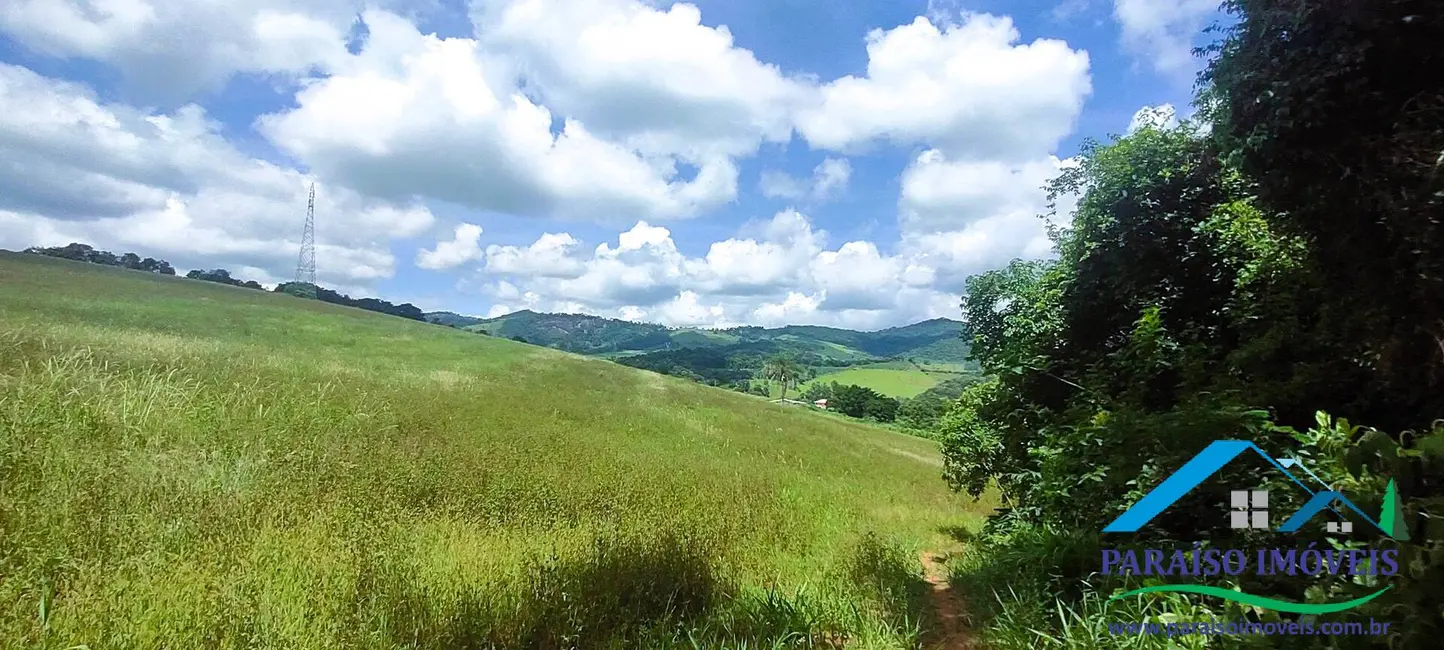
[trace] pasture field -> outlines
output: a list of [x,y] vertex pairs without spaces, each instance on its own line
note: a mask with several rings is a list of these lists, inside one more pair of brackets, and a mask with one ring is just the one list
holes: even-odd
[[835,382],[845,385],[851,384],[870,388],[883,395],[898,398],[908,398],[918,395],[951,376],[943,373],[930,373],[919,370],[914,366],[905,362],[888,362],[847,368],[821,375],[801,384],[799,388],[799,394],[812,384]]
[[974,371],[967,364],[961,363],[942,362],[918,359],[917,366],[927,373],[943,373],[953,375],[970,373]]
[[0,638],[4,647],[119,649],[190,648],[415,648],[916,647],[931,623],[919,552],[948,548],[991,507],[946,490],[934,443],[596,359],[279,294],[27,255],[0,253]]

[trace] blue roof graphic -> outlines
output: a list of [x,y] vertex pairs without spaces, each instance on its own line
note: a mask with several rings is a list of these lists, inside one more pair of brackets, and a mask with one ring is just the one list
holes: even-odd
[[1291,460],[1281,463],[1273,458],[1252,442],[1243,440],[1219,440],[1212,443],[1104,528],[1103,532],[1135,532],[1163,511],[1247,450],[1252,450],[1288,477],[1312,496],[1311,500],[1279,528],[1279,532],[1294,532],[1320,511],[1339,501],[1387,535],[1391,534],[1377,521],[1370,517],[1340,493],[1331,490],[1315,492],[1288,471],[1286,465],[1297,464]]

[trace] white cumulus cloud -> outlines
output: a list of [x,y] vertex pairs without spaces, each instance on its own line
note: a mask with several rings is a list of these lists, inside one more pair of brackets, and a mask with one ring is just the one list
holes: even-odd
[[477,225],[463,222],[454,229],[453,239],[446,241],[439,241],[433,250],[421,249],[418,253],[416,263],[419,268],[434,270],[451,269],[482,258],[483,254],[479,244],[483,229]]
[[[393,246],[414,250],[417,267],[440,271],[469,267],[457,285],[482,285],[494,314],[517,309],[566,310],[675,324],[806,323],[875,328],[935,316],[955,316],[962,278],[1019,257],[1047,256],[1050,246],[1037,215],[1047,208],[1042,186],[1068,163],[1056,154],[1091,92],[1088,53],[1056,39],[1024,40],[1011,18],[963,12],[958,2],[929,2],[927,14],[899,26],[846,36],[867,50],[866,72],[827,80],[761,60],[691,3],[642,0],[472,0],[472,34],[442,38],[392,9],[399,2],[350,0],[16,0],[0,4],[0,33],[34,56],[98,61],[123,82],[103,92],[0,63],[0,246],[87,244],[167,258],[180,267],[224,267],[270,284],[292,276],[308,186],[317,183],[318,271],[323,284],[358,291],[394,274]],[[791,209],[701,242],[677,238],[691,219],[721,215],[739,196],[739,170],[750,156],[792,146],[794,134],[822,160],[794,177],[765,160],[754,191],[811,210],[831,201],[826,224],[898,218],[897,239],[833,242],[802,213]],[[1141,55],[1175,47],[1203,14],[1192,0],[1170,9],[1116,0],[1128,47]],[[856,187],[854,166],[875,178],[878,159],[847,158],[882,146],[914,152],[899,173],[896,214],[860,214],[839,199],[868,204],[876,188]],[[232,110],[198,105],[237,75],[279,93],[264,115],[236,122]],[[615,239],[585,243],[556,222],[601,223]],[[430,207],[443,205],[453,218],[434,243],[413,238],[438,232]],[[529,232],[517,241],[515,224],[547,223]],[[347,48],[352,28],[366,37]]]
[[759,189],[763,195],[772,198],[782,198],[791,200],[808,199],[816,201],[822,201],[834,198],[846,189],[851,177],[852,169],[847,159],[827,157],[814,169],[810,181],[803,181],[777,170],[765,170],[760,174]]
[[[167,259],[180,268],[250,268],[264,270],[270,280],[289,278],[294,274],[309,186],[315,179],[298,171],[246,156],[229,143],[203,109],[190,104],[167,114],[102,101],[83,85],[50,79],[18,66],[0,65],[0,162],[0,245],[17,248],[82,242],[117,252],[128,251]],[[319,279],[334,285],[354,287],[392,276],[396,264],[388,245],[393,238],[413,237],[431,226],[434,217],[424,206],[371,200],[345,188],[321,184],[318,190],[316,240]]]
[[568,233],[543,233],[533,244],[524,247],[492,245],[487,247],[487,259],[486,270],[493,273],[542,277],[577,278],[585,268],[574,256],[574,252],[581,242]]
[[717,157],[750,154],[761,141],[785,141],[791,138],[791,113],[812,91],[807,83],[786,77],[777,66],[759,61],[750,51],[737,46],[728,28],[702,25],[700,10],[692,4],[677,3],[664,10],[636,0],[482,0],[474,4],[475,23],[483,43],[550,106],[587,124],[594,131],[650,154],[674,155],[697,165]]
[[[806,216],[789,209],[752,228],[757,234],[714,242],[702,257],[689,257],[679,252],[669,230],[641,222],[618,235],[616,243],[602,242],[589,254],[579,246],[568,246],[568,263],[582,270],[565,278],[547,273],[541,264],[507,266],[506,270],[488,268],[498,278],[490,287],[490,294],[510,310],[523,308],[584,313],[632,320],[647,319],[671,325],[783,324],[792,323],[877,328],[941,316],[957,317],[957,294],[936,290],[932,285],[934,274],[985,270],[987,261],[969,255],[969,246],[925,241],[889,254],[870,241],[848,241],[833,249],[825,245],[826,234],[813,228]],[[980,249],[1001,255],[1009,241],[989,240],[985,231]],[[552,248],[539,243],[529,247],[516,247],[513,252]]]
[[1154,70],[1168,74],[1191,73],[1199,63],[1191,53],[1195,39],[1206,25],[1208,20],[1219,8],[1220,0],[1176,0],[1167,2],[1151,0],[1114,0],[1114,16],[1121,28],[1123,46],[1141,60],[1147,61]]
[[728,157],[703,159],[694,178],[681,180],[675,165],[650,160],[635,151],[593,135],[581,121],[564,119],[558,135],[551,132],[555,116],[492,73],[475,40],[424,36],[409,21],[389,13],[371,10],[363,15],[370,32],[364,51],[337,67],[337,73],[308,85],[296,95],[297,107],[259,119],[260,129],[279,147],[307,163],[315,171],[371,195],[396,200],[423,195],[473,208],[521,215],[606,219],[621,215],[666,219],[687,217],[730,200],[735,195],[737,170]]
[[199,91],[215,89],[236,73],[280,74],[294,77],[333,64],[346,56],[345,37],[361,3],[353,0],[60,0],[8,0],[0,5],[0,31],[36,52],[60,57],[93,59],[115,66],[140,97],[165,103],[180,102]]
[[875,30],[867,35],[868,68],[865,77],[846,76],[823,85],[819,102],[800,111],[797,128],[812,146],[836,150],[850,150],[881,139],[904,145],[924,143],[957,155],[1004,158],[1047,153],[1070,132],[1091,87],[1088,54],[1059,40],[1041,39],[1023,45],[1010,18],[971,13],[959,24],[936,25],[924,16],[891,30]]

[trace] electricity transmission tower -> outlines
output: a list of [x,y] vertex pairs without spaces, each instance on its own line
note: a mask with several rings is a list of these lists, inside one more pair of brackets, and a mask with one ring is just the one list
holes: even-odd
[[314,220],[315,188],[313,182],[310,187],[306,216],[298,262],[295,278],[295,282],[304,284],[307,291],[314,291],[316,281],[315,262]]

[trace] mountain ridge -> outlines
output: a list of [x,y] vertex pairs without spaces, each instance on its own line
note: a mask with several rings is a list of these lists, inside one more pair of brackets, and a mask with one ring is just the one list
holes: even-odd
[[813,366],[840,366],[910,357],[934,362],[963,363],[966,353],[963,322],[940,317],[905,325],[867,331],[812,325],[706,327],[676,327],[582,314],[567,314],[521,310],[482,320],[446,312],[431,312],[426,317],[434,322],[455,322],[459,328],[577,353],[618,358],[691,349],[708,349],[724,352],[747,352],[750,356],[786,354]]
[[523,309],[494,317],[482,317],[444,310],[425,312],[425,316],[428,321],[440,324],[449,324],[449,321],[469,321],[466,327],[503,321],[516,317],[552,317],[615,322],[662,328],[672,331],[694,330],[701,331],[717,331],[726,332],[744,330],[776,331],[794,329],[826,330],[830,331],[869,334],[878,334],[938,323],[962,325],[962,321],[943,317],[936,317],[904,325],[887,327],[873,330],[844,328],[831,326],[790,324],[774,327],[750,326],[746,325],[723,327],[685,326],[671,326],[645,321],[634,321],[587,314],[554,312],[543,312],[527,309]]

